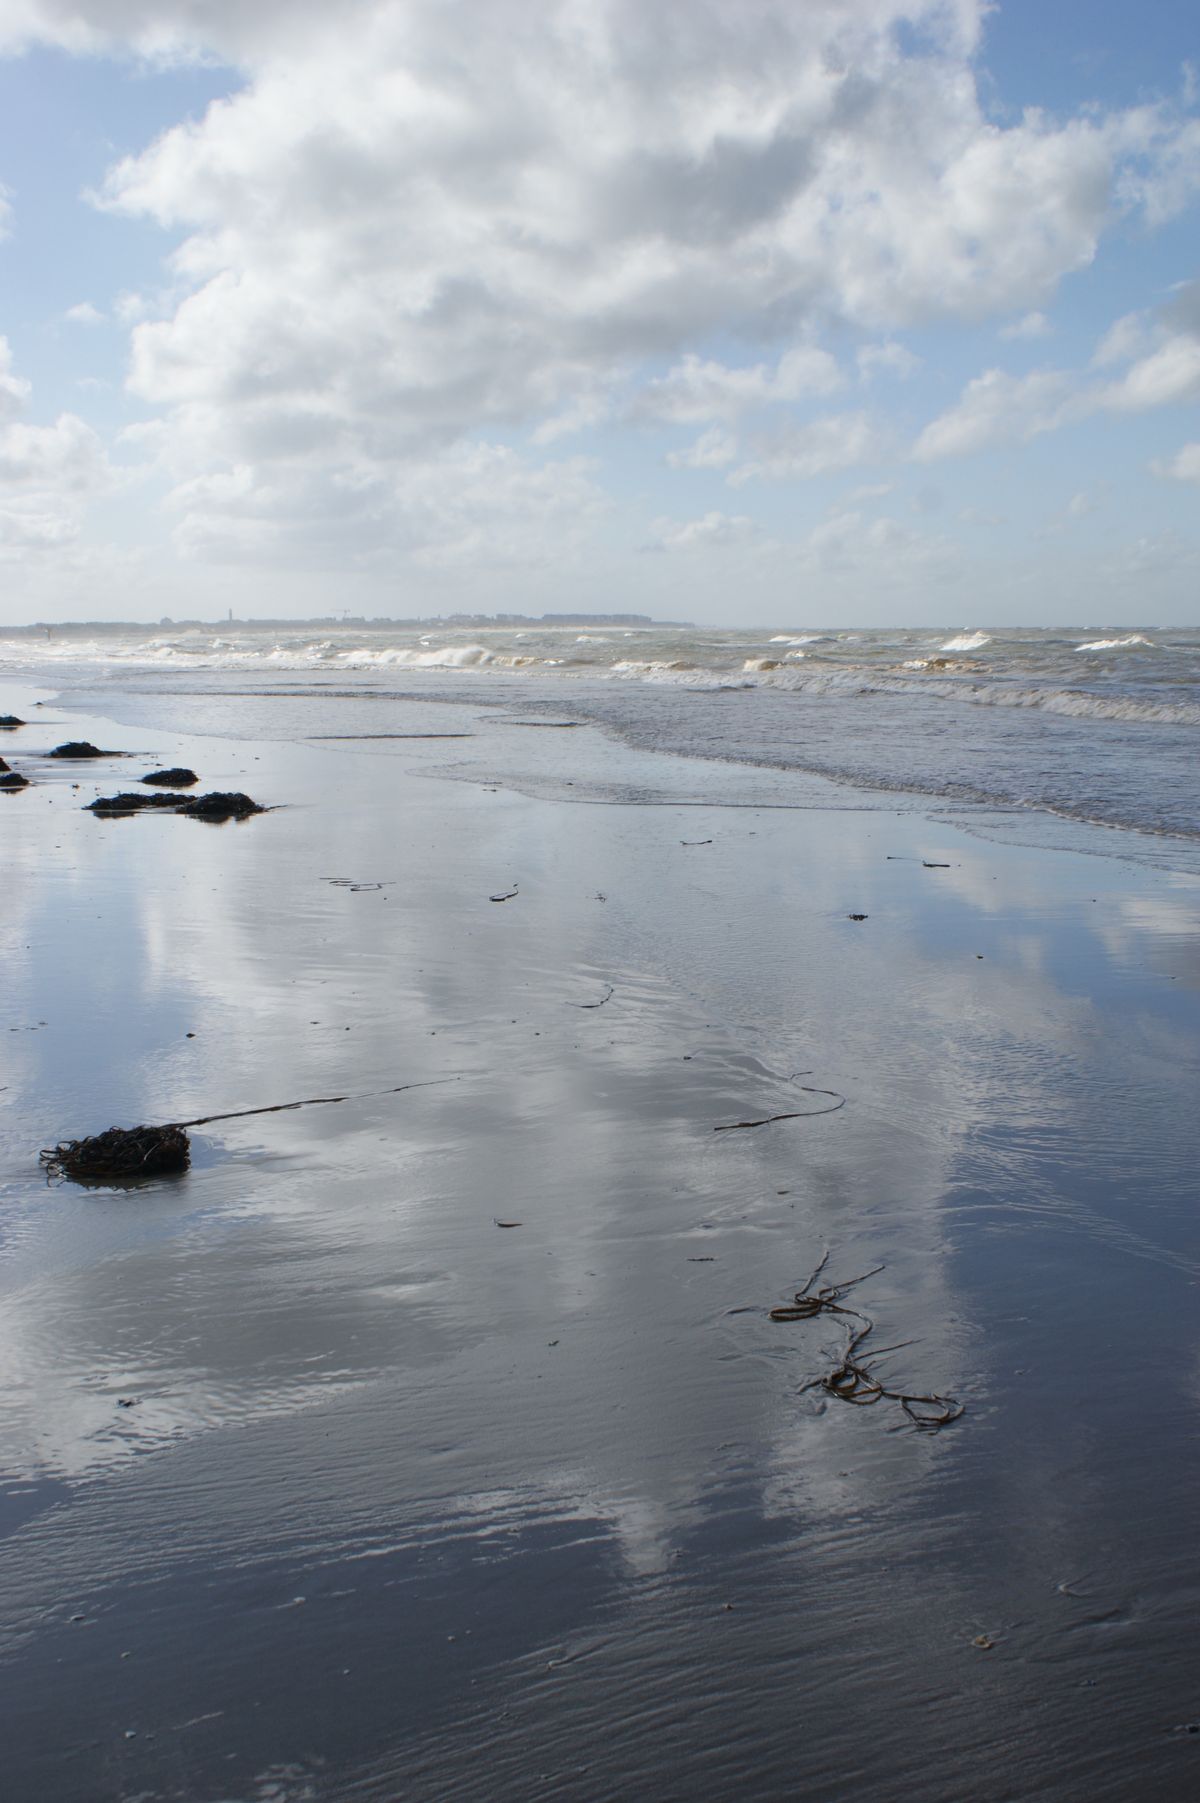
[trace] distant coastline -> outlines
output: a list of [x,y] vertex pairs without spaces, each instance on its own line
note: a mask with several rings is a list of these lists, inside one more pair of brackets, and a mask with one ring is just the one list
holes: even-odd
[[49,632],[115,633],[161,629],[179,630],[224,628],[277,630],[307,627],[387,629],[441,628],[580,627],[658,628],[693,629],[694,621],[662,620],[635,613],[566,613],[531,615],[511,613],[455,613],[446,615],[397,618],[387,616],[331,615],[300,618],[239,618],[230,614],[224,618],[210,619],[163,617],[156,621],[43,621],[3,627],[5,634],[43,634]]

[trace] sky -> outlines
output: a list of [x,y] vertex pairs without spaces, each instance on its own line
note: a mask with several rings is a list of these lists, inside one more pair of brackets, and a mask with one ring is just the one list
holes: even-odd
[[712,624],[1195,624],[1200,613],[1200,34],[1181,0],[509,0],[0,0],[0,625],[43,620],[584,611],[639,612]]

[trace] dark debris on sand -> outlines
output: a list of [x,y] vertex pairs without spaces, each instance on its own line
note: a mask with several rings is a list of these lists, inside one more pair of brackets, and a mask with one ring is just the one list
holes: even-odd
[[245,818],[268,810],[241,792],[211,792],[188,800],[179,811],[187,816],[215,821]]
[[50,751],[47,755],[52,759],[75,760],[92,759],[113,756],[120,754],[105,751],[86,741],[69,741]]
[[195,784],[199,779],[196,773],[184,767],[173,767],[168,769],[151,772],[139,779],[144,784],[173,788],[188,787]]
[[0,729],[9,730],[18,728],[26,724],[23,720],[16,716],[11,714],[0,715]]
[[40,1160],[48,1176],[83,1181],[119,1178],[128,1180],[182,1171],[189,1167],[190,1145],[187,1133],[178,1125],[156,1126],[142,1125],[131,1129],[111,1128],[98,1135],[67,1141],[41,1151]]
[[161,793],[122,792],[110,797],[101,797],[87,805],[87,810],[101,817],[121,817],[148,810],[160,810],[216,822],[245,818],[268,810],[241,792],[212,792],[195,797],[169,791]]
[[9,770],[5,765],[4,773],[0,775],[0,789],[7,791],[14,792],[30,787],[29,779],[17,772]]
[[102,815],[126,815],[149,809],[164,809],[176,811],[183,807],[189,799],[186,795],[174,793],[145,794],[138,792],[121,792],[114,796],[98,798],[87,806],[87,810]]

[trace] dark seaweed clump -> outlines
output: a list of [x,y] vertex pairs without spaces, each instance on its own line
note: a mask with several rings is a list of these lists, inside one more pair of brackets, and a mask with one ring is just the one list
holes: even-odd
[[29,780],[18,772],[10,771],[5,765],[5,771],[0,776],[0,789],[11,791],[21,790],[29,786]]
[[97,815],[111,817],[124,816],[147,810],[165,810],[192,817],[213,821],[245,818],[267,810],[242,792],[212,792],[195,797],[169,791],[161,793],[122,792],[110,797],[101,797],[86,806]]
[[131,1129],[111,1128],[97,1135],[64,1142],[40,1152],[40,1161],[50,1176],[84,1181],[116,1178],[133,1179],[186,1170],[190,1161],[190,1145],[187,1133],[180,1126],[170,1125],[160,1127],[143,1125]]
[[102,750],[89,742],[83,741],[72,741],[62,744],[48,753],[50,758],[76,760],[99,758],[112,755]]
[[184,767],[173,767],[168,769],[152,772],[138,779],[145,784],[173,788],[181,788],[193,785],[199,780],[196,773]]
[[89,811],[102,815],[125,815],[148,809],[163,809],[178,811],[187,803],[189,797],[176,793],[145,794],[138,792],[123,792],[111,797],[101,797],[87,805]]
[[10,714],[0,715],[0,729],[14,729],[27,724],[17,716]]
[[204,795],[186,800],[179,812],[187,816],[216,821],[245,818],[266,811],[265,807],[241,792],[211,792]]

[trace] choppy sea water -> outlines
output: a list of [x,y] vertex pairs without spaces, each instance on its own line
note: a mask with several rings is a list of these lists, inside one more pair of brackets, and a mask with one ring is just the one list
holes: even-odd
[[54,670],[69,684],[113,683],[136,692],[289,692],[318,698],[399,695],[451,700],[534,703],[595,721],[646,749],[824,775],[873,788],[915,793],[1129,831],[1093,848],[1174,867],[1200,869],[1200,804],[1195,777],[1200,735],[1200,631],[1120,628],[836,631],[812,629],[738,631],[556,627],[297,627],[282,628],[53,629],[0,638],[0,671]]

